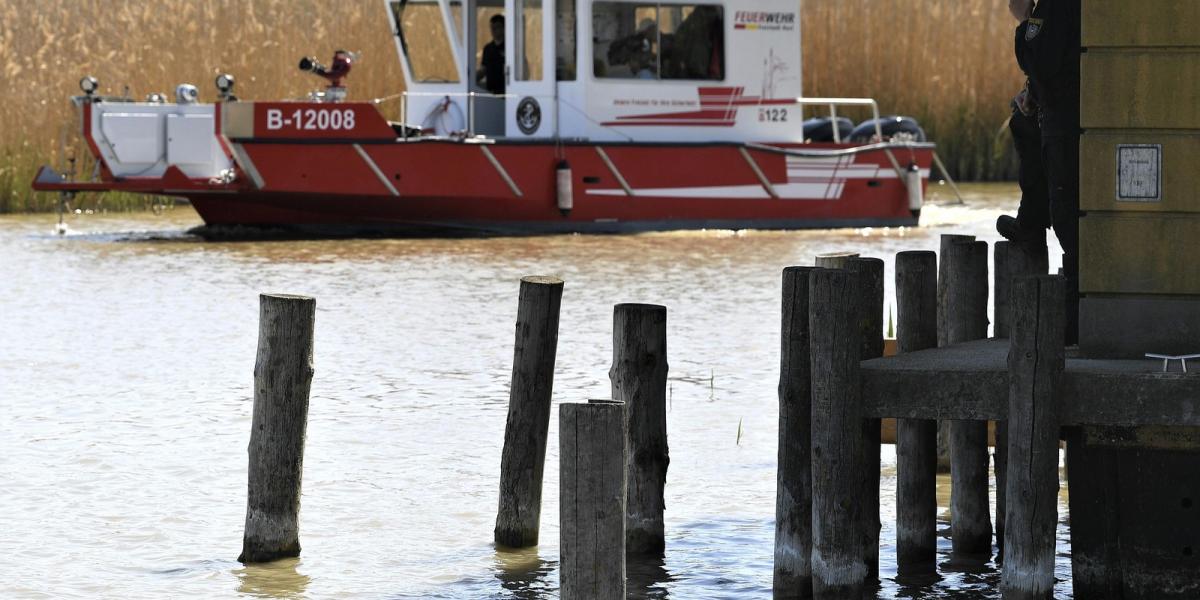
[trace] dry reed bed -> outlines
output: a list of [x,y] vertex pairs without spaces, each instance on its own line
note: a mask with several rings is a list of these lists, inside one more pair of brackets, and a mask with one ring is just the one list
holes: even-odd
[[[170,93],[180,81],[197,84],[205,101],[213,98],[212,80],[222,70],[238,77],[238,93],[243,99],[299,98],[320,84],[316,79],[296,72],[294,64],[304,54],[327,60],[336,46],[363,52],[350,81],[352,99],[378,98],[402,91],[403,83],[385,14],[379,0],[320,2],[312,0],[6,0],[0,7],[0,84],[5,100],[0,106],[0,212],[46,210],[54,205],[52,194],[31,194],[28,186],[38,163],[63,164],[63,156],[86,154],[78,145],[76,116],[67,99],[78,92],[77,80],[88,73],[101,80],[104,93],[122,94],[126,85],[137,99],[151,92]],[[1011,57],[1011,22],[1002,3],[986,0],[947,0],[917,4],[906,0],[804,0],[803,5],[804,86],[807,95],[875,96],[885,111],[916,115],[926,127],[959,177],[969,179],[1007,178],[1015,172],[1007,142],[996,135],[1007,114],[1007,100],[1021,83]],[[125,205],[140,206],[140,200],[124,198]],[[395,102],[385,109],[396,112]]]

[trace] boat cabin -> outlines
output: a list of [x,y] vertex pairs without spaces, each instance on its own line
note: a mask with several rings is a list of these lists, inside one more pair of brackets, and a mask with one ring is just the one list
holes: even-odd
[[680,142],[714,141],[802,143],[802,112],[794,100],[801,96],[800,6],[793,0],[540,0],[385,0],[406,82],[402,119],[425,135],[505,137],[509,139]]

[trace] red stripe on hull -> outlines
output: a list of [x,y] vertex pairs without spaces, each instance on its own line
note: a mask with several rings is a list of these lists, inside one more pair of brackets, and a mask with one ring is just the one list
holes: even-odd
[[[889,225],[914,222],[903,181],[895,176],[882,151],[857,155],[855,170],[879,168],[879,178],[845,178],[847,170],[824,159],[795,159],[776,152],[748,150],[756,164],[783,198],[771,198],[735,145],[603,146],[604,150],[636,195],[630,198],[591,145],[494,144],[487,146],[521,193],[518,197],[477,144],[430,141],[361,146],[380,171],[377,175],[349,144],[299,145],[256,143],[243,146],[267,184],[265,191],[188,195],[208,225],[321,226],[410,229],[461,229],[491,231],[592,231],[687,228],[739,223],[762,228],[791,228],[842,224]],[[573,169],[574,209],[565,217],[556,206],[554,170],[562,155]],[[788,180],[789,159],[804,169],[830,169],[830,178],[806,184]],[[913,161],[926,170],[931,160],[930,149],[894,150],[903,166]],[[389,179],[400,195],[395,198],[380,181],[380,175]],[[815,197],[786,197],[786,190],[798,191]]]

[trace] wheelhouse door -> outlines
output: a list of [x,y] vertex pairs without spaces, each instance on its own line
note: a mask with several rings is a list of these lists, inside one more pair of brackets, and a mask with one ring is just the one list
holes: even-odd
[[386,0],[390,20],[406,82],[406,93],[402,100],[401,117],[408,125],[418,127],[426,134],[443,136],[463,134],[469,127],[467,84],[463,65],[464,55],[463,11],[462,0]]
[[555,80],[555,0],[506,0],[506,13],[505,34],[510,41],[505,49],[506,71],[506,132],[509,137],[522,138],[543,138],[557,136],[557,104]]

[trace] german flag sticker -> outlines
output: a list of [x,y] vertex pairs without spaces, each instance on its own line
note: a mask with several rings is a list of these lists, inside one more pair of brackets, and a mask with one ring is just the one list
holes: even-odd
[[1025,41],[1031,41],[1036,38],[1043,28],[1043,19],[1033,18],[1028,18],[1025,35]]

